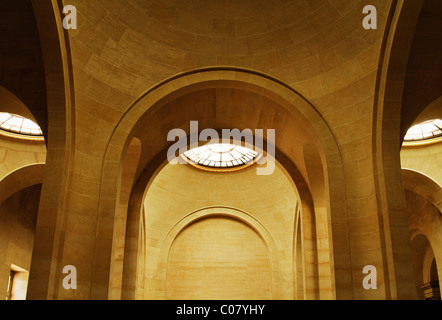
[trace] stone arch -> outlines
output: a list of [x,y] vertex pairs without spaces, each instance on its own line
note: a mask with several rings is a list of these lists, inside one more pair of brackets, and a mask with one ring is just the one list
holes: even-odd
[[0,205],[10,196],[16,192],[25,188],[38,184],[42,183],[43,179],[45,164],[33,164],[18,169],[12,172],[0,181]]
[[67,195],[67,187],[70,177],[74,139],[75,125],[73,84],[72,67],[69,42],[66,32],[63,28],[61,15],[63,3],[59,0],[53,1],[31,0],[41,45],[46,87],[47,127],[45,134],[45,139],[47,146],[46,168],[44,176],[39,209],[29,283],[28,300],[55,299],[59,297],[58,291],[61,284],[58,280],[62,271],[59,267],[62,258],[63,232],[66,217]]
[[[0,250],[2,257],[0,264],[0,286],[7,289],[9,284],[12,290],[18,289],[21,297],[15,297],[21,299],[26,299],[26,293],[28,285],[28,278],[31,262],[33,250],[33,244],[35,237],[35,229],[41,190],[42,181],[35,176],[31,177],[24,176],[31,170],[18,169],[21,173],[14,172],[16,180],[19,184],[7,190],[7,194],[2,194],[2,201],[0,204],[0,239],[1,245]],[[19,276],[20,289],[17,288],[17,282],[10,283],[9,278],[11,271],[22,272]],[[0,183],[0,188],[3,189],[12,181],[7,178]],[[10,299],[14,299],[14,294],[9,291],[12,296]],[[3,202],[3,196],[7,198]]]
[[[347,257],[339,262],[340,273],[351,273],[351,262],[348,243],[348,232],[346,207],[339,205],[345,202],[345,189],[342,185],[343,179],[343,170],[340,152],[330,128],[312,104],[290,87],[274,78],[253,71],[235,68],[222,67],[193,70],[168,79],[150,89],[135,102],[126,112],[114,130],[106,151],[102,174],[99,209],[99,225],[101,219],[107,216],[109,212],[115,212],[118,178],[114,173],[118,171],[122,161],[121,155],[124,154],[130,140],[140,128],[142,123],[140,119],[153,112],[160,110],[162,105],[186,93],[207,88],[219,88],[233,86],[249,92],[258,93],[269,97],[283,106],[285,112],[292,114],[293,118],[305,124],[314,138],[312,143],[321,157],[320,161],[324,174],[324,189],[328,206],[326,216],[322,218],[329,225],[330,259],[330,282],[326,284],[328,291],[325,298],[348,297],[354,296],[347,289],[352,281],[351,277],[340,277],[335,279],[334,270],[334,256]],[[333,246],[333,234],[339,234],[340,241],[348,245]],[[280,150],[289,158],[294,157],[289,150]],[[164,153],[167,147],[165,142],[162,148]],[[152,161],[155,156],[151,155],[147,162]],[[157,160],[161,163],[161,155]],[[297,161],[297,165],[305,166]],[[290,146],[285,146],[284,148],[290,149]],[[156,170],[154,165],[151,170]]]
[[409,280],[413,272],[411,262],[411,250],[394,250],[409,242],[409,232],[405,223],[392,234],[389,227],[395,225],[394,221],[405,221],[405,199],[396,196],[403,193],[401,180],[400,149],[402,144],[401,123],[403,96],[409,59],[415,31],[424,2],[424,0],[412,1],[412,2],[400,0],[393,3],[382,45],[376,87],[377,96],[375,98],[373,118],[373,159],[376,184],[377,201],[383,260],[385,286],[387,299],[408,299],[414,295],[414,287],[410,285]]
[[[143,228],[145,228],[145,223],[144,202],[151,185],[155,178],[168,163],[166,156],[166,149],[163,152],[157,155],[145,168],[134,185],[129,204],[127,224],[126,243],[124,255],[123,299],[142,299],[144,287],[142,276],[145,256],[144,251]],[[317,253],[317,239],[316,234],[314,208],[312,202],[312,198],[309,187],[299,171],[293,163],[277,149],[277,158],[275,164],[285,177],[290,184],[299,202],[297,203],[293,213],[297,222],[298,232],[302,231],[296,235],[301,241],[301,246],[298,246],[297,258],[302,259],[305,264],[303,270],[303,276],[307,279],[308,285],[299,290],[303,292],[298,298],[317,299],[319,296]],[[318,273],[322,275],[323,271]]]
[[[442,272],[442,249],[439,244],[441,241],[440,231],[442,227],[441,219],[442,215],[442,208],[441,203],[442,197],[441,186],[429,177],[417,171],[409,169],[402,169],[403,182],[409,218],[410,235],[416,280],[418,285],[417,292],[418,297],[423,298],[422,294],[427,290],[430,296],[434,287],[430,280],[430,271],[432,267],[433,260],[437,269],[433,270],[439,274]],[[422,286],[427,287],[422,290]],[[438,288],[440,285],[440,278],[439,283]]]
[[429,177],[419,172],[409,169],[404,168],[402,171],[403,183],[404,189],[411,191],[421,196],[427,200],[431,203],[442,213],[442,188],[439,184]]
[[[413,251],[413,257],[416,279],[416,286],[417,296],[423,299],[433,298],[434,293],[440,297],[439,286],[440,288],[440,282],[436,283],[433,282],[438,278],[437,260],[430,242],[426,235],[420,230],[414,228],[411,240]],[[436,293],[432,290],[436,288]]]

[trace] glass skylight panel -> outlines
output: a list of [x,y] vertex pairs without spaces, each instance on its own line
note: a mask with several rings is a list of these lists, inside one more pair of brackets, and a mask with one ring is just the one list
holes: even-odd
[[12,116],[8,113],[0,113],[0,123],[2,123],[9,119]]
[[0,128],[6,131],[20,134],[36,136],[42,136],[42,132],[39,126],[34,122],[29,119],[23,117],[18,115],[2,112],[4,113],[0,113]]
[[233,144],[220,143],[218,144],[209,144],[189,150],[183,154],[186,159],[192,163],[206,167],[225,169],[237,167],[252,163],[259,157],[259,153],[255,152],[254,150]]
[[408,130],[406,135],[404,139],[406,141],[416,141],[430,139],[437,137],[442,136],[442,120],[436,119],[437,120],[432,120],[421,123],[412,127]]

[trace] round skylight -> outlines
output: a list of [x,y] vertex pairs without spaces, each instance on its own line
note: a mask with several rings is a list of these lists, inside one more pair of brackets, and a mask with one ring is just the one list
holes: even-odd
[[404,139],[406,142],[415,141],[425,140],[434,138],[442,136],[442,120],[436,119],[437,120],[432,120],[421,123],[410,128],[407,133]]
[[41,129],[36,123],[31,120],[21,116],[9,113],[0,112],[0,129],[5,131],[14,133],[19,134],[34,136],[42,136],[43,134]]
[[183,154],[184,158],[190,163],[197,166],[216,169],[229,169],[236,168],[252,164],[256,162],[261,155],[257,152],[248,148],[233,144],[217,143],[219,144],[207,144],[203,146],[191,149]]

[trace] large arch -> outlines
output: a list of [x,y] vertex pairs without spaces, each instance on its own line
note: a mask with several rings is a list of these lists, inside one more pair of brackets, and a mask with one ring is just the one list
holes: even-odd
[[32,262],[29,282],[28,299],[57,299],[58,291],[62,281],[58,281],[62,271],[61,263],[63,242],[63,229],[66,217],[67,187],[70,177],[72,154],[74,150],[74,124],[75,123],[73,85],[71,59],[67,32],[62,25],[62,14],[63,2],[59,0],[31,0],[41,45],[44,68],[47,102],[47,132],[44,137],[47,144],[47,156],[36,229]]
[[[326,267],[318,269],[318,263],[319,259],[316,246],[318,241],[312,197],[304,179],[294,164],[277,151],[278,158],[275,162],[276,170],[286,178],[286,182],[294,193],[297,202],[292,211],[295,225],[293,237],[297,236],[301,243],[298,244],[298,251],[293,251],[293,257],[303,269],[302,281],[306,280],[307,286],[294,279],[293,289],[288,282],[284,284],[285,299],[290,297],[296,288],[301,287],[297,299],[318,299],[320,295],[318,277],[326,278],[330,276]],[[149,214],[144,212],[149,204],[146,199],[151,186],[156,180],[157,175],[169,164],[166,155],[166,150],[163,151],[143,170],[132,191],[127,218],[126,246],[124,256],[123,293],[121,297],[125,299],[143,299],[145,286],[143,274],[146,262],[146,250],[145,245],[147,237],[147,221]],[[330,261],[323,258],[322,265],[326,265]],[[240,171],[240,176],[249,181],[250,177],[244,176]],[[325,249],[322,256],[328,255]],[[254,168],[249,168],[252,172],[256,172]],[[317,228],[322,229],[322,225]],[[152,256],[147,259],[152,260]],[[260,151],[265,154],[264,150]],[[193,195],[192,191],[189,196]],[[287,270],[283,271],[288,274]]]
[[[403,192],[400,158],[400,150],[403,138],[402,125],[402,106],[409,59],[416,29],[425,0],[410,1],[398,0],[393,2],[382,45],[376,88],[376,97],[374,106],[373,121],[373,158],[381,239],[381,243],[387,299],[409,299],[415,297],[415,289],[410,283],[409,279],[414,274],[411,262],[411,249],[407,224],[403,222],[398,226],[398,221],[406,222],[405,207],[405,198],[400,196]],[[391,232],[393,226],[395,231]]]
[[[288,114],[298,123],[304,123],[304,129],[292,125],[291,131],[280,130],[286,135],[297,133],[306,135],[301,131],[308,132],[315,148],[324,173],[324,188],[327,199],[326,217],[320,218],[327,223],[327,234],[330,245],[330,278],[322,280],[323,292],[322,298],[353,298],[353,293],[351,276],[335,277],[336,270],[341,274],[351,274],[351,256],[348,235],[347,216],[345,202],[345,187],[343,187],[343,173],[340,153],[332,133],[324,120],[314,107],[293,89],[281,82],[266,75],[238,68],[208,68],[177,75],[150,89],[132,105],[122,118],[114,131],[106,152],[102,173],[98,223],[110,222],[109,212],[115,212],[119,180],[119,176],[115,173],[120,171],[122,159],[131,137],[136,135],[137,131],[150,129],[146,124],[157,112],[164,117],[171,114],[162,110],[162,106],[187,94],[207,89],[233,88],[269,99],[280,106],[280,111]],[[149,149],[142,141],[143,152],[151,150],[150,154],[143,153],[138,173],[163,150],[167,149],[168,145],[165,139],[168,130],[182,126],[186,118],[172,127],[165,128],[154,122],[150,124],[158,131],[152,142],[158,150],[154,152],[154,147],[149,145]],[[281,141],[277,146],[285,156],[301,168],[301,172],[305,171],[305,164],[297,158],[292,149],[293,142],[284,145]],[[278,133],[278,122],[274,116],[265,115],[265,109],[259,116],[275,127]],[[107,270],[110,261],[99,261],[100,270]],[[101,246],[95,246],[96,253],[110,247],[103,242]],[[259,123],[246,123],[241,126],[255,129]],[[340,246],[332,246],[334,236],[339,237]],[[104,239],[111,238],[111,231],[109,235],[104,233],[100,236]],[[216,125],[212,122],[202,124],[207,126]],[[171,125],[169,119],[165,119],[164,123]],[[302,148],[302,139],[298,138],[300,144]],[[151,170],[156,170],[159,165]]]

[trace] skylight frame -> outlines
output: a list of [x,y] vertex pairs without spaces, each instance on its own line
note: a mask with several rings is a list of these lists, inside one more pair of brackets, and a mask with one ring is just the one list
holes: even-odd
[[0,128],[1,132],[2,132],[19,136],[37,138],[43,138],[43,133],[40,127],[33,121],[29,119],[22,116],[7,112],[0,112]]
[[216,143],[211,143],[191,149],[181,154],[182,157],[191,165],[200,169],[211,171],[225,172],[234,171],[246,168],[257,162],[262,156],[261,154],[254,150],[236,144]]
[[437,138],[442,138],[442,120],[438,119],[433,120],[425,121],[410,128],[404,138],[404,143],[422,142],[431,140]]

